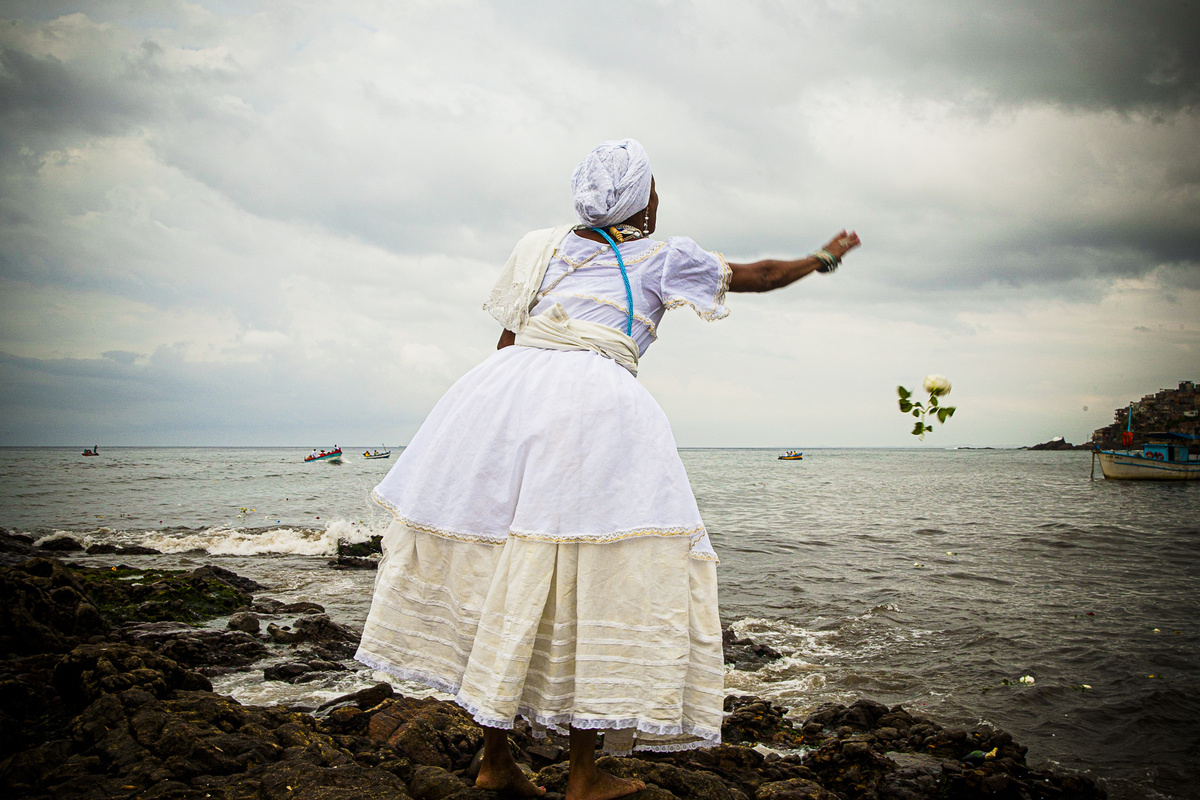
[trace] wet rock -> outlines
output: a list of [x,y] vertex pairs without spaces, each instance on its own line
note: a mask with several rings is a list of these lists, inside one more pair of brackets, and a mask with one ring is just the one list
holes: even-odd
[[93,636],[106,633],[109,626],[74,573],[55,559],[36,558],[0,570],[0,653],[25,654],[64,652]]
[[86,552],[90,555],[96,555],[115,554],[118,549],[116,545],[109,543],[97,543],[91,545],[86,548]]
[[566,753],[563,747],[552,744],[541,744],[524,748],[524,752],[529,758],[535,769],[539,769],[552,764],[557,763],[565,757]]
[[264,668],[264,679],[291,683],[303,683],[316,679],[320,673],[346,671],[347,668],[334,657],[328,652],[320,652],[311,649],[297,651],[289,661]]
[[141,622],[164,621],[198,622],[232,613],[236,608],[249,604],[252,599],[249,594],[215,575],[196,570],[191,573],[177,570],[139,569],[120,565],[107,568],[73,567],[73,571],[103,614],[113,622]]
[[340,556],[335,560],[328,562],[328,565],[334,569],[357,569],[374,570],[378,569],[378,561],[369,558],[346,556]]
[[380,554],[382,550],[381,542],[382,538],[381,534],[370,537],[369,541],[352,543],[344,539],[340,539],[338,543],[338,557],[364,558],[374,554]]
[[785,719],[786,709],[754,696],[730,696],[725,697],[724,708],[728,713],[722,726],[722,740],[731,744],[745,743],[750,744],[760,743],[778,749],[796,749],[804,742],[803,735],[794,729],[790,721]]
[[366,711],[393,697],[395,692],[391,684],[385,682],[330,700],[318,707],[318,711],[326,711],[345,706],[352,705],[361,710]]
[[255,601],[250,609],[258,613],[275,615],[292,614],[325,614],[325,608],[317,603],[304,601],[288,604],[272,598],[263,598]]
[[464,781],[443,768],[434,766],[420,766],[415,769],[409,785],[409,792],[415,800],[440,800],[461,792],[469,786]]
[[173,661],[143,648],[124,644],[80,645],[62,659],[54,669],[53,682],[60,696],[69,702],[80,704],[91,703],[104,694],[113,694],[136,688],[155,697],[163,697],[170,692],[177,689],[211,691],[211,684],[208,679],[196,672],[186,670]]
[[802,778],[795,778],[787,780],[767,783],[760,786],[755,796],[755,800],[837,800],[837,796],[830,792],[814,781]]
[[267,628],[267,633],[274,642],[278,644],[298,644],[305,641],[304,635],[298,631],[294,631],[288,626],[280,626],[270,623]]
[[193,627],[184,623],[164,622],[133,624],[122,627],[117,633],[121,640],[149,649],[190,668],[200,669],[207,675],[222,674],[234,668],[247,666],[268,656],[270,652],[258,639],[246,632]]
[[150,547],[138,545],[130,545],[126,546],[118,546],[116,549],[116,555],[159,555],[162,551]]
[[271,765],[259,772],[247,775],[227,785],[224,790],[224,797],[238,800],[254,798],[265,800],[409,800],[409,795],[406,788],[399,778],[382,769],[368,769],[352,764],[336,769],[324,769],[317,765],[300,762],[285,762]]
[[249,612],[235,612],[230,618],[227,623],[227,628],[231,630],[239,631],[251,634],[257,634],[260,630],[260,622],[257,616]]
[[731,627],[724,630],[722,635],[724,656],[726,663],[733,665],[735,669],[754,671],[771,662],[782,658],[782,654],[767,645],[757,643],[749,638],[739,638]]
[[306,641],[327,643],[332,642],[351,642],[357,644],[361,637],[360,633],[333,621],[326,614],[316,614],[299,618],[296,622],[295,629],[304,635]]
[[217,580],[249,594],[267,588],[254,580],[241,576],[227,569],[218,566],[206,565],[195,570],[190,574],[194,577],[209,580]]
[[44,555],[44,553],[33,546],[34,541],[33,537],[12,533],[4,529],[0,529],[0,566],[5,566],[22,563],[27,560]]
[[61,536],[40,542],[36,547],[41,550],[55,552],[79,552],[84,550],[83,545],[73,538],[68,536]]
[[453,704],[440,702],[431,698],[423,699],[400,697],[388,703],[378,712],[372,715],[368,728],[368,735],[372,741],[383,743],[416,764],[437,766],[450,770],[461,769],[469,765],[482,744],[483,737],[482,730],[465,711]]
[[[662,761],[651,761],[639,758],[605,756],[597,760],[598,767],[620,778],[636,778],[647,784],[647,790],[632,797],[647,800],[657,797],[666,800],[672,796],[686,800],[747,800],[747,796],[739,790],[731,787],[715,775],[706,772],[683,769]],[[567,774],[566,764],[557,764],[546,768],[537,773],[535,782],[546,787],[549,792],[565,793]]]

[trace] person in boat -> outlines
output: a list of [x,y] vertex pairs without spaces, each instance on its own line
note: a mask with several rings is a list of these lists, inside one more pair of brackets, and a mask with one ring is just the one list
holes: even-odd
[[668,308],[688,306],[707,321],[724,318],[726,292],[760,292],[782,288],[816,271],[831,272],[860,239],[843,230],[814,255],[733,265],[684,236],[653,240],[659,201],[647,154],[638,142],[627,139],[602,143],[582,160],[571,179],[579,222],[531,233],[519,240],[484,308],[504,326],[495,352],[461,378],[439,401],[372,495],[395,516],[385,535],[372,604],[356,656],[365,665],[447,692],[484,727],[484,752],[476,786],[529,797],[542,795],[514,763],[505,735],[517,716],[570,735],[567,800],[612,800],[645,787],[598,770],[593,759],[600,730],[607,752],[668,751],[719,744],[724,700],[722,636],[717,607],[716,554],[711,546],[666,416],[634,376]]

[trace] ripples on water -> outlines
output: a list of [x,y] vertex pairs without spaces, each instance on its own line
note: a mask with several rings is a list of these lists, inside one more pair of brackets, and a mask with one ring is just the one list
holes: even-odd
[[[1112,798],[1191,797],[1200,781],[1200,632],[1196,627],[1200,485],[1088,481],[1089,455],[1083,452],[954,451],[924,450],[810,450],[800,462],[782,462],[764,450],[686,450],[681,453],[721,562],[721,617],[737,629],[784,652],[787,657],[757,673],[729,673],[727,690],[766,695],[802,713],[822,702],[868,697],[905,706],[948,725],[994,724],[1029,746],[1031,764],[1047,761],[1105,779]],[[320,601],[337,618],[360,625],[367,612],[373,574],[332,572],[323,565],[340,537],[359,541],[384,530],[390,518],[370,502],[367,494],[392,463],[347,455],[344,465],[304,464],[298,449],[114,449],[87,460],[66,449],[8,449],[0,466],[0,525],[41,535],[64,530],[84,540],[145,544],[178,554],[145,558],[145,564],[188,565],[214,561],[271,586],[271,597]],[[273,702],[272,691],[297,691],[244,682],[217,687],[247,702]],[[365,675],[300,690],[331,698]]]

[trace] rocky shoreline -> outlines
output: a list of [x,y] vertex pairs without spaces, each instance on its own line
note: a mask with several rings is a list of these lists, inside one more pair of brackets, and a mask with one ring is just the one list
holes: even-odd
[[[211,565],[191,571],[92,568],[68,564],[22,537],[0,536],[0,609],[0,782],[7,796],[61,800],[103,798],[270,800],[408,800],[496,800],[497,794],[471,785],[482,741],[482,730],[454,703],[401,696],[386,682],[320,705],[252,707],[213,692],[210,678],[234,671],[264,670],[264,679],[303,683],[308,676],[346,669],[358,633],[332,621],[316,603],[285,604],[262,596],[264,586]],[[649,786],[636,800],[914,800],[918,798],[1105,798],[1091,779],[1029,769],[1025,749],[1001,730],[948,730],[932,720],[864,698],[849,706],[826,704],[799,721],[788,717],[784,708],[751,696],[728,696],[721,747],[599,760],[602,767],[620,776],[639,777]],[[521,766],[555,797],[566,789],[565,738],[535,739],[520,722],[511,739]],[[768,647],[726,633],[726,658],[736,669],[754,669],[780,655]],[[199,627],[195,623],[228,616],[227,630]],[[287,656],[264,668],[261,660],[282,650]]]

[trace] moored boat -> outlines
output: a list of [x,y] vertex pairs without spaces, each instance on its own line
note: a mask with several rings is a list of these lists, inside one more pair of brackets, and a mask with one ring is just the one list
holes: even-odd
[[340,447],[336,447],[332,450],[328,451],[321,450],[321,451],[314,450],[312,454],[304,458],[305,463],[310,463],[320,461],[324,461],[330,463],[341,463],[342,451]]
[[1200,437],[1187,434],[1171,433],[1149,433],[1141,452],[1133,451],[1098,451],[1096,455],[1105,479],[1130,480],[1200,480],[1200,453],[1193,453],[1192,449],[1199,449]]

